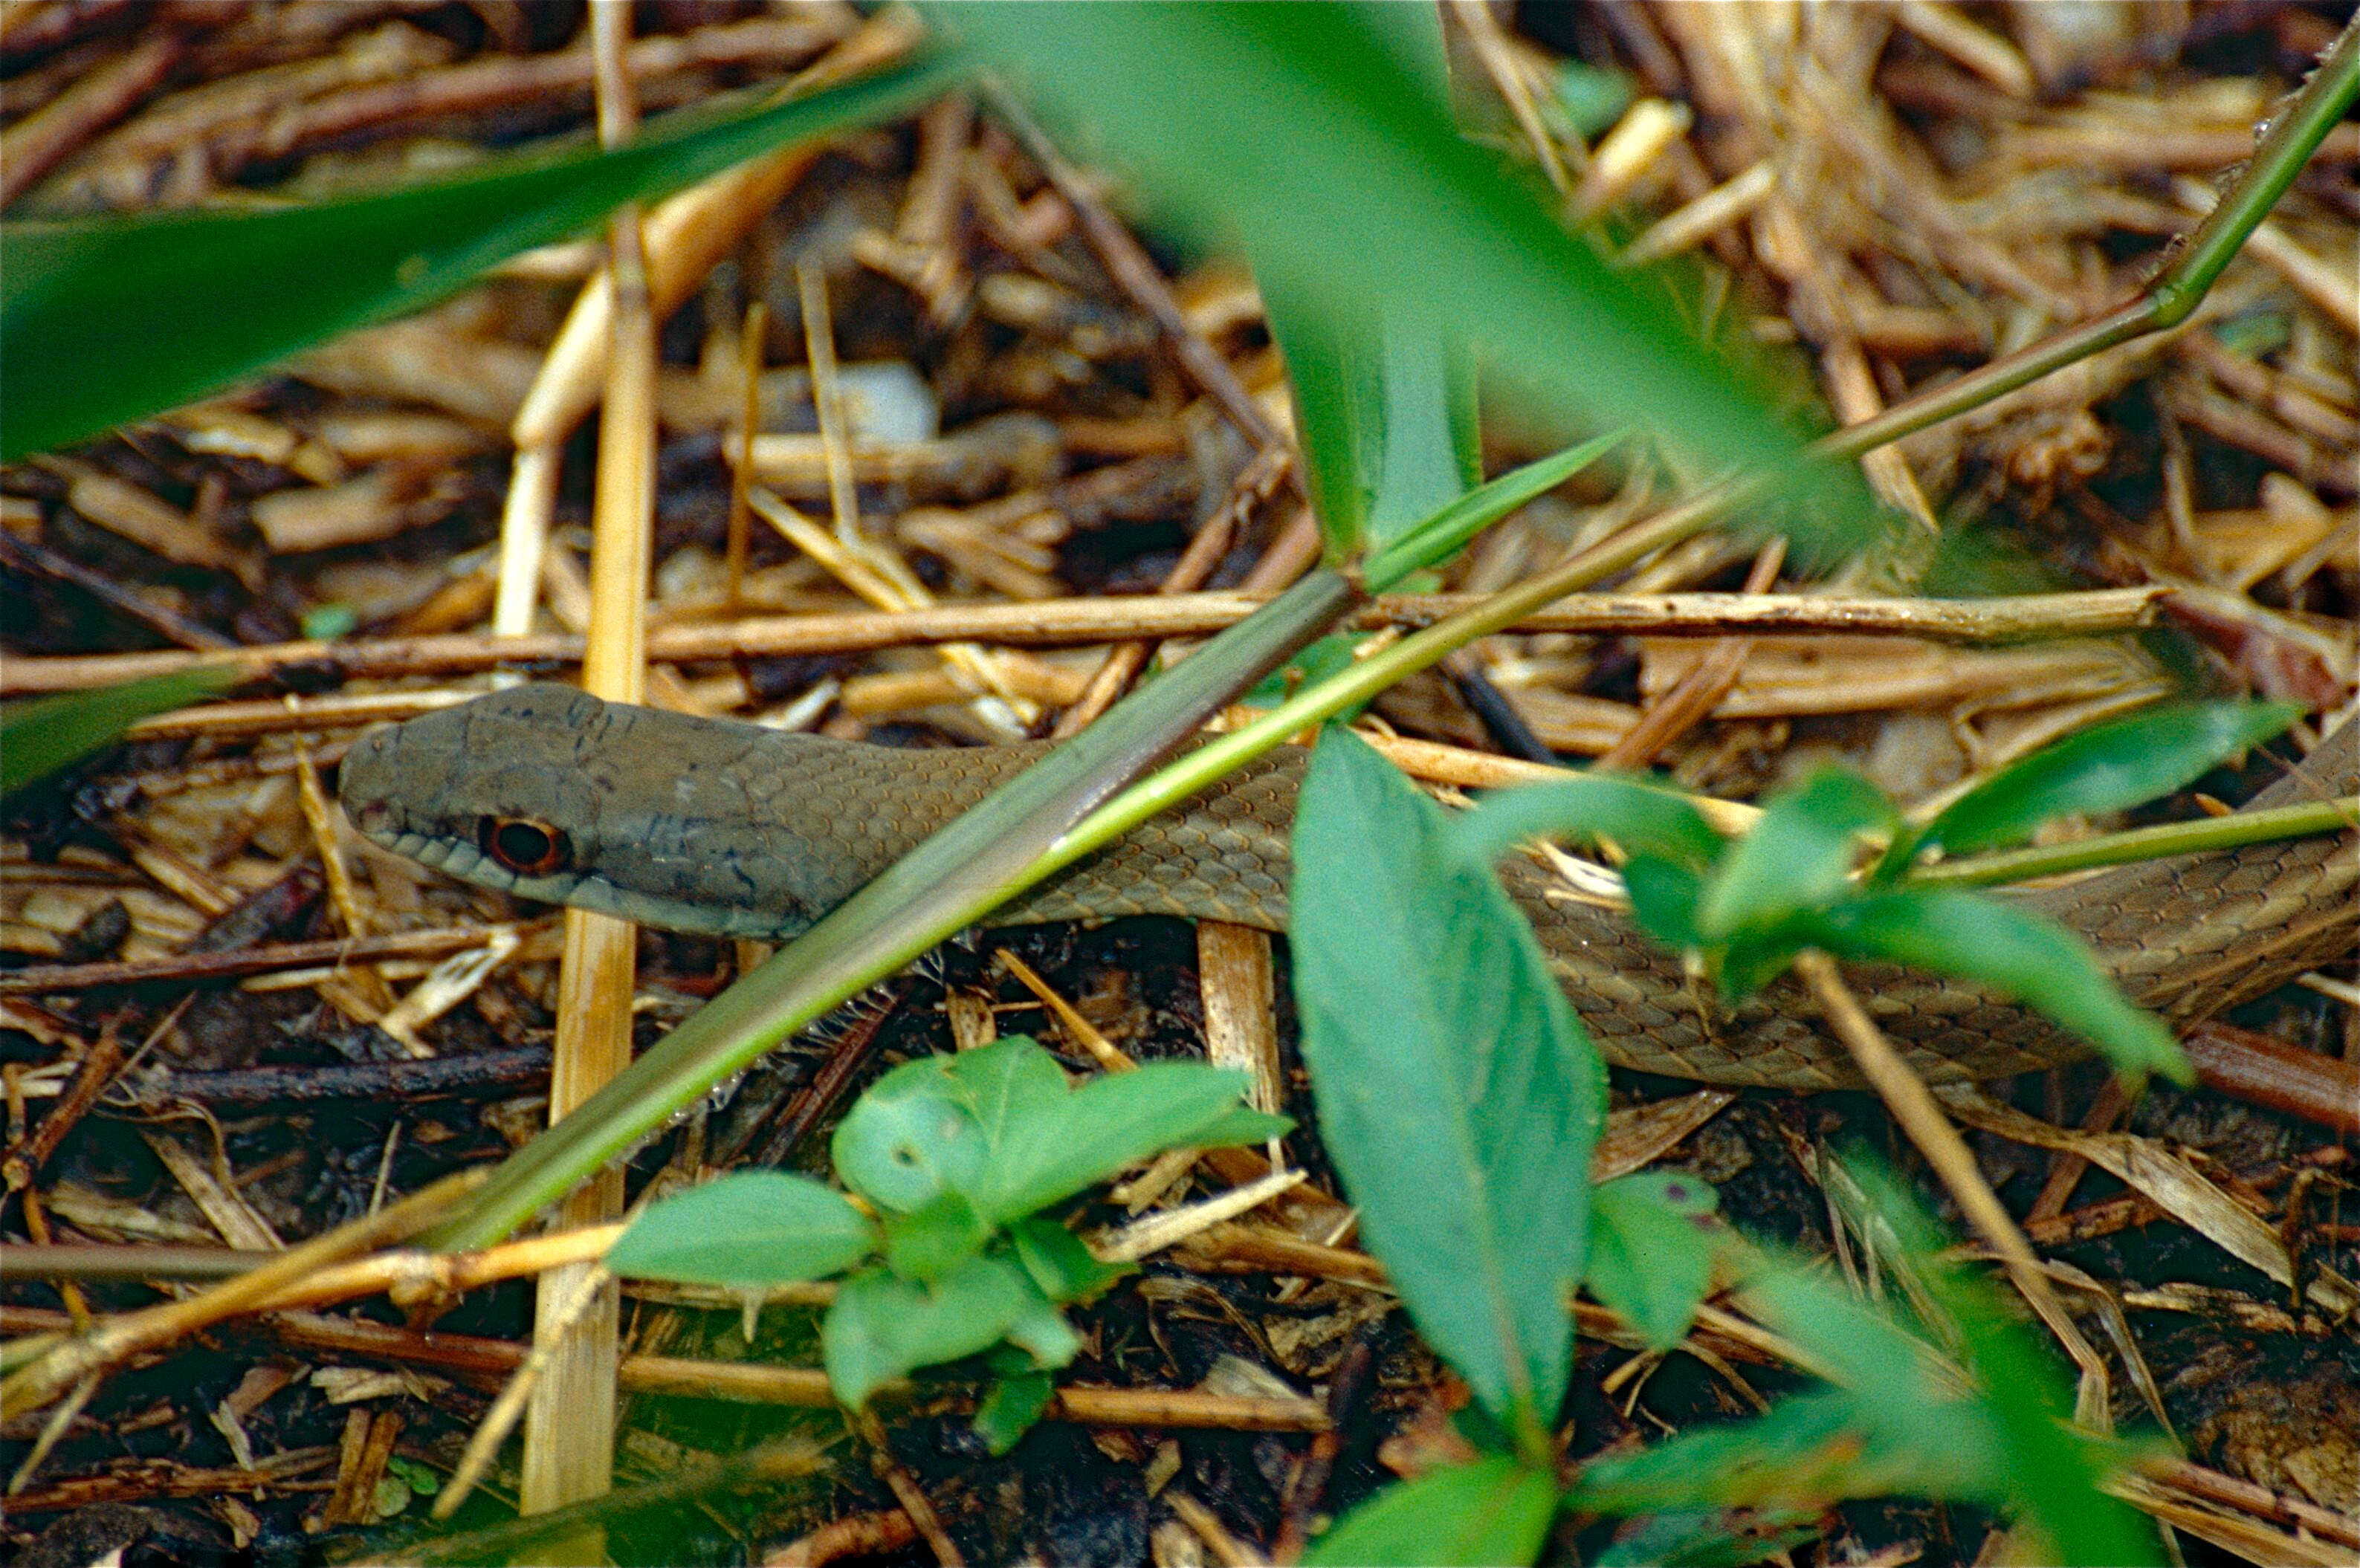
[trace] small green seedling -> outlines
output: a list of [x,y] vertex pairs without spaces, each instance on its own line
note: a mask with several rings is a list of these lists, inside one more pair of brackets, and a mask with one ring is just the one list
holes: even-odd
[[[1382,1494],[1314,1545],[1319,1563],[1531,1562],[1558,1511],[1640,1515],[1610,1559],[1747,1562],[1776,1549],[1832,1500],[1893,1491],[1975,1500],[2020,1511],[2070,1563],[2133,1562],[2154,1556],[2152,1532],[2094,1488],[2111,1457],[2055,1421],[2053,1367],[1968,1280],[1942,1274],[1941,1303],[1971,1351],[1979,1389],[1935,1386],[1918,1339],[1801,1268],[1765,1265],[1716,1220],[1712,1189],[1688,1176],[1648,1172],[1590,1189],[1587,1170],[1604,1109],[1603,1065],[1491,865],[1517,844],[1542,834],[1614,843],[1640,927],[1697,960],[1726,1000],[1767,985],[1802,950],[1918,964],[1985,984],[2089,1038],[2126,1077],[2188,1071],[2168,1030],[2123,997],[2077,937],[2009,901],[1909,879],[1925,856],[2020,844],[2053,815],[2122,810],[2191,782],[2223,757],[2283,729],[2292,712],[2281,704],[2179,705],[2090,731],[2002,771],[1918,829],[1863,779],[1828,770],[1772,801],[1747,836],[1724,840],[1684,797],[1643,780],[1596,774],[1498,794],[1461,816],[1444,812],[1345,729],[1324,735],[1306,783],[1295,828],[1293,945],[1303,1045],[1330,1156],[1362,1215],[1362,1232],[1426,1340],[1464,1377],[1476,1403],[1459,1424],[1490,1455]],[[1584,1287],[1662,1350],[1681,1341],[1717,1268],[1747,1276],[1747,1304],[1806,1348],[1834,1385],[1743,1426],[1710,1429],[1588,1467],[1569,1487],[1559,1477],[1554,1428],[1570,1374],[1573,1290]],[[1927,1269],[1937,1244],[1922,1223],[1896,1219]]]
[[810,1177],[774,1171],[738,1173],[650,1206],[606,1257],[615,1273],[758,1291],[776,1285],[845,1276],[822,1324],[823,1355],[834,1393],[847,1408],[862,1408],[880,1386],[923,1367],[988,1352],[997,1378],[976,1420],[994,1453],[1007,1452],[1048,1405],[1050,1371],[1070,1363],[1079,1344],[1061,1308],[1096,1297],[1130,1269],[1099,1262],[1064,1225],[1043,1214],[1125,1167],[1173,1148],[1251,1144],[1286,1133],[1293,1122],[1243,1105],[1244,1075],[1196,1063],[1158,1062],[1071,1087],[1055,1059],[1030,1037],[1011,1037],[970,1052],[915,1060],[889,1072],[847,1113],[831,1144],[835,1170],[856,1201]]

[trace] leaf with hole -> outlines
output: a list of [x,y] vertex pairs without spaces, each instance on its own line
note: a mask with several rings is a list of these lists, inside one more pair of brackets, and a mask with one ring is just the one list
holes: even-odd
[[1714,1189],[1696,1177],[1677,1172],[1643,1171],[1600,1185],[1591,1195],[1591,1226],[1584,1284],[1593,1297],[1622,1317],[1657,1351],[1670,1350],[1683,1339],[1710,1284],[1719,1236],[1711,1219],[1718,1203]]
[[946,1193],[972,1193],[990,1157],[990,1142],[968,1108],[972,1100],[946,1079],[943,1057],[926,1057],[901,1065],[865,1092],[839,1123],[830,1146],[836,1170],[847,1185],[885,1211],[912,1214]]

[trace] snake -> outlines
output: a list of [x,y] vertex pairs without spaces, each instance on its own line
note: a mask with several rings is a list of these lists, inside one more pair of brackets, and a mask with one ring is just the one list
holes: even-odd
[[[947,822],[1042,755],[1048,743],[935,748],[891,747],[603,701],[561,684],[525,683],[362,735],[342,760],[339,789],[349,820],[373,844],[473,883],[530,899],[575,906],[670,930],[716,937],[790,941]],[[2259,996],[2310,967],[2351,957],[2355,944],[2355,834],[2349,831],[2139,862],[2007,897],[2077,935],[2132,1000],[2180,1023]],[[1511,855],[1496,867],[1601,1054],[1621,1066],[1717,1084],[1822,1091],[1858,1083],[1848,1051],[1820,1029],[1810,996],[1787,979],[1732,1007],[1710,995],[1690,963],[1648,940],[1616,909],[1575,896],[1536,859]],[[1283,746],[1024,893],[989,917],[992,925],[1172,915],[1284,931],[1294,878],[1287,837],[1308,752]],[[2088,1053],[2084,1041],[2028,1008],[1966,979],[1865,962],[1846,967],[1874,1018],[1928,1082],[1967,1082],[2060,1066]],[[2360,723],[2345,723],[2255,801],[2257,807],[2352,795],[2360,768]]]

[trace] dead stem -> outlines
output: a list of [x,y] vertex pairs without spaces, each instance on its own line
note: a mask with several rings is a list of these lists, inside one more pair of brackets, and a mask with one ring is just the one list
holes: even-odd
[[2076,1362],[2082,1375],[2076,1418],[2095,1430],[2107,1429],[2105,1362],[2085,1338],[2050,1287],[2036,1253],[1983,1178],[1972,1154],[1926,1087],[1886,1040],[1841,977],[1833,960],[1814,949],[1799,954],[1795,961],[1832,1029],[1852,1054],[1856,1064],[1967,1218],[2000,1255],[2012,1281]]

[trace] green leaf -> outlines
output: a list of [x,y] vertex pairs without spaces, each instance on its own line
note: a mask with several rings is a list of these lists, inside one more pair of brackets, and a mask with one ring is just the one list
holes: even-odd
[[[1430,312],[1389,310],[1383,300],[1290,284],[1286,274],[1274,271],[1261,278],[1269,327],[1287,363],[1306,484],[1333,561],[1353,561],[1453,502],[1481,480],[1474,364],[1459,336],[1442,330]],[[1448,112],[1448,66],[1438,8],[1428,5],[1364,5],[1357,15],[1370,37],[1439,114]]]
[[[1216,1128],[1239,1126],[1229,1119],[1247,1086],[1244,1074],[1195,1062],[1151,1062],[1131,1073],[1101,1075],[1064,1096],[1059,1104],[1010,1127],[976,1186],[977,1205],[987,1217],[1003,1224],[1067,1198],[1141,1160],[1175,1147],[1196,1146]],[[1247,1137],[1266,1136],[1262,1123],[1254,1123]]]
[[1008,1372],[996,1378],[978,1405],[971,1424],[984,1440],[989,1454],[998,1458],[1011,1452],[1044,1413],[1055,1391],[1053,1378],[1043,1370]]
[[1774,799],[1750,832],[1735,844],[1707,885],[1696,913],[1697,929],[1710,941],[1775,921],[1797,910],[1818,908],[1844,892],[1862,833],[1893,825],[1898,815],[1884,794],[1857,775],[1832,768],[1817,772],[1797,789]]
[[976,1050],[932,1059],[949,1088],[976,1121],[989,1159],[1031,1122],[1055,1115],[1065,1103],[1071,1087],[1066,1074],[1052,1054],[1028,1035],[1005,1036]]
[[1567,1507],[1586,1512],[1623,1513],[1711,1507],[1814,1511],[1845,1499],[1901,1492],[1950,1500],[1991,1500],[1998,1485],[2000,1455],[1992,1432],[1970,1405],[1955,1399],[1921,1400],[1911,1408],[1885,1407],[1853,1390],[1840,1389],[1786,1399],[1759,1419],[1693,1429],[1648,1449],[1594,1462],[1578,1476],[1566,1499]]
[[1591,1562],[1591,1568],[1738,1568],[1808,1541],[1820,1534],[1817,1519],[1781,1510],[1740,1513],[1720,1509],[1684,1509],[1648,1514],[1624,1529]]
[[2002,900],[1958,889],[1923,888],[1862,898],[1834,906],[1813,919],[1813,941],[1843,956],[1886,959],[1976,981],[2038,1011],[2093,1043],[2125,1077],[2136,1082],[2152,1071],[2185,1085],[2194,1074],[2169,1031],[2156,1018],[2127,1001],[2081,939],[2052,920]]
[[1629,78],[1620,71],[1595,67],[1573,59],[1560,62],[1557,73],[1557,97],[1576,132],[1587,139],[1611,127],[1622,115],[1634,95]]
[[1444,563],[1485,528],[1570,478],[1627,439],[1626,430],[1602,435],[1507,473],[1460,495],[1387,541],[1382,539],[1363,571],[1371,593],[1388,592],[1411,573]]
[[988,1255],[973,1258],[932,1284],[904,1279],[880,1269],[864,1271],[843,1282],[822,1323],[823,1358],[835,1396],[844,1406],[860,1408],[878,1387],[923,1367],[954,1361],[998,1344],[1029,1310],[1046,1305],[1021,1269],[1007,1258]]
[[171,711],[215,695],[235,684],[239,677],[234,669],[197,667],[98,690],[16,701],[0,707],[0,799],[116,744],[132,724],[152,714]]
[[917,1211],[947,1192],[972,1193],[991,1153],[989,1140],[968,1108],[971,1102],[945,1075],[946,1057],[921,1058],[894,1069],[865,1093],[840,1122],[830,1144],[835,1169],[847,1185],[886,1211],[906,1214]]
[[1687,798],[1677,791],[1625,776],[1594,772],[1490,793],[1471,811],[1454,818],[1453,833],[1466,854],[1489,864],[1531,838],[1551,837],[1587,843],[1607,838],[1633,856],[1651,855],[1695,871],[1712,864],[1723,843]]
[[929,1282],[939,1279],[981,1252],[994,1232],[963,1194],[952,1192],[942,1193],[914,1212],[890,1216],[883,1225],[887,1267],[904,1279]]
[[1920,1278],[1960,1330],[1981,1385],[1982,1399],[2000,1447],[2009,1501],[2048,1537],[2053,1561],[2074,1564],[2155,1563],[2163,1557],[2154,1527],[2132,1507],[2099,1489],[2108,1471],[2123,1467],[2131,1455],[2123,1446],[2086,1436],[2066,1424],[2062,1369],[2017,1317],[2002,1308],[1991,1285],[1947,1263],[1940,1254],[1945,1237],[1910,1193],[1878,1160],[1855,1153],[1845,1156],[1845,1166],[1912,1254]]
[[1718,1203],[1713,1187],[1690,1175],[1670,1172],[1640,1172],[1601,1185],[1593,1192],[1590,1247],[1584,1281],[1591,1295],[1635,1327],[1656,1351],[1669,1350],[1682,1340],[1710,1285],[1717,1239],[1710,1219]]
[[1426,1340],[1466,1378],[1476,1397],[1527,1444],[1553,1421],[1566,1388],[1572,1338],[1566,1303],[1583,1269],[1588,1160],[1604,1114],[1603,1069],[1549,971],[1530,928],[1486,867],[1461,849],[1443,812],[1347,730],[1324,732],[1302,792],[1294,836],[1293,945],[1303,1040],[1330,1154],[1363,1218],[1364,1236]]
[[1028,1289],[1028,1297],[1006,1329],[1007,1341],[1030,1354],[1037,1367],[1057,1369],[1070,1364],[1081,1348],[1080,1339],[1058,1306]]
[[1794,451],[1718,363],[1667,326],[1647,300],[1564,228],[1485,151],[1461,140],[1443,110],[1350,7],[1315,5],[935,5],[929,13],[1023,89],[1087,126],[1161,194],[1204,224],[1240,235],[1269,299],[1328,299],[1335,317],[1381,315],[1390,334],[1426,321],[1438,341],[1470,344],[1489,367],[1586,413],[1597,425],[1633,420],[1667,438],[1707,469],[1788,463]]
[[1292,290],[1273,278],[1263,283],[1270,330],[1286,357],[1306,485],[1333,561],[1345,561],[1389,541],[1454,501],[1479,481],[1471,368],[1463,354],[1454,354],[1426,319],[1388,315],[1313,290]]
[[1653,855],[1635,855],[1622,868],[1625,889],[1632,901],[1635,923],[1655,941],[1676,951],[1699,947],[1703,940],[1696,926],[1696,908],[1702,895],[1704,881],[1695,871]]
[[1558,1486],[1550,1470],[1496,1455],[1469,1465],[1445,1467],[1388,1489],[1353,1511],[1312,1544],[1303,1559],[1314,1568],[1393,1565],[1403,1568],[1484,1568],[1533,1563],[1538,1558],[1558,1503]]
[[842,1196],[812,1178],[759,1171],[734,1174],[651,1204],[637,1217],[603,1261],[620,1276],[674,1280],[747,1290],[825,1278],[854,1266],[876,1249],[877,1228]]
[[1938,847],[1951,855],[2027,842],[2043,822],[2064,814],[2112,811],[2142,804],[2188,785],[2228,757],[2283,731],[2304,710],[2296,703],[2226,702],[2171,705],[2085,730],[2015,763],[1961,797],[1928,825],[1909,854]]
[[0,338],[7,342],[8,371],[0,387],[0,457],[9,462],[188,399],[336,332],[433,302],[516,252],[583,231],[623,201],[654,198],[779,146],[901,114],[948,84],[946,62],[934,60],[784,103],[686,111],[654,121],[625,149],[536,149],[488,159],[460,176],[378,195],[264,212],[185,212],[52,223],[15,219],[0,234]]
[[1018,1220],[1009,1227],[1015,1256],[1043,1293],[1054,1303],[1065,1304],[1090,1301],[1119,1280],[1137,1271],[1135,1265],[1102,1263],[1065,1226],[1048,1219],[1034,1216]]

